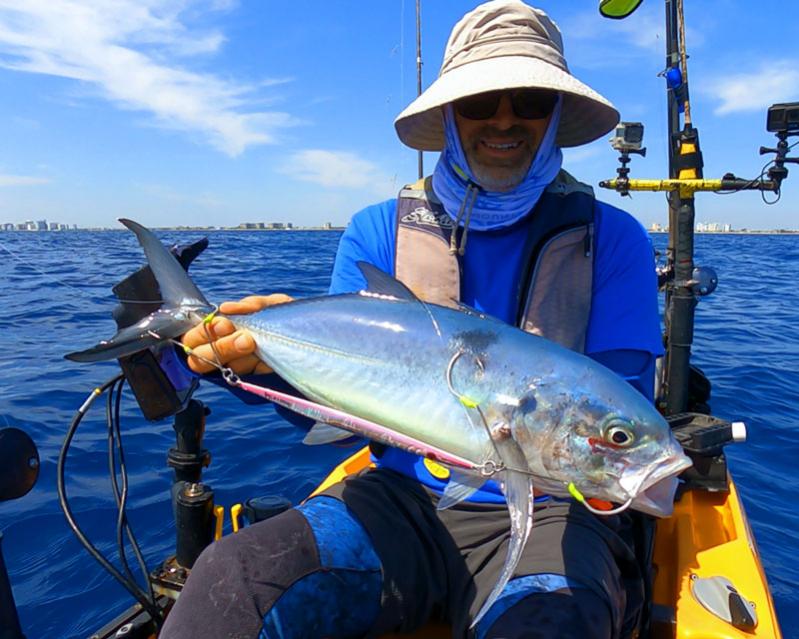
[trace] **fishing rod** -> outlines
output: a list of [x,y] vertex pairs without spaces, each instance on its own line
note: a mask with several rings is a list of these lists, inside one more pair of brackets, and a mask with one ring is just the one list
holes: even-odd
[[[422,60],[421,37],[421,0],[416,0],[416,60],[417,82],[417,96],[421,95],[422,91]],[[418,150],[418,177],[420,180],[424,177],[423,158],[423,151]]]
[[[719,179],[705,179],[698,130],[692,121],[690,104],[683,0],[665,0],[666,36],[666,68],[661,74],[667,82],[667,102],[669,179],[630,179],[630,154],[645,155],[646,149],[642,147],[644,125],[639,122],[620,122],[611,141],[612,147],[620,153],[617,178],[600,182],[600,187],[612,189],[627,197],[633,191],[666,191],[669,210],[669,235],[665,266],[658,269],[659,284],[665,292],[664,337],[666,356],[660,375],[661,407],[666,415],[681,414],[692,408],[692,389],[699,384],[707,389],[702,395],[709,395],[709,383],[690,361],[695,319],[695,310],[699,297],[712,293],[718,280],[712,268],[694,266],[695,193],[707,191],[718,193],[752,190],[775,193],[779,199],[781,184],[788,174],[785,163],[799,163],[799,158],[787,156],[795,145],[789,145],[788,137],[799,136],[799,102],[775,104],[768,109],[766,129],[778,137],[776,148],[760,147],[760,155],[775,154],[757,178],[743,179],[729,173]],[[640,6],[642,0],[600,0],[599,9],[603,17],[625,19]]]

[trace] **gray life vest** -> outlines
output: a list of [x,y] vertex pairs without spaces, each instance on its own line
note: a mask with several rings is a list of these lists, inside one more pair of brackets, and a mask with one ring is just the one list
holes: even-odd
[[[595,199],[591,187],[576,180],[563,170],[544,192],[535,207],[530,220],[522,272],[516,294],[518,326],[525,331],[543,336],[578,352],[584,352],[592,297]],[[412,290],[420,299],[446,306],[456,306],[460,298],[461,268],[459,256],[449,250],[454,223],[433,192],[430,177],[404,188],[398,198],[396,235],[395,276]]]

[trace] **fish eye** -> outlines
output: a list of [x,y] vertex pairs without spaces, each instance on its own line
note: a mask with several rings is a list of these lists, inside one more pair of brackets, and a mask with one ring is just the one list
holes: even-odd
[[605,440],[609,443],[621,447],[628,447],[634,442],[635,436],[631,428],[625,424],[616,423],[608,428],[605,433]]

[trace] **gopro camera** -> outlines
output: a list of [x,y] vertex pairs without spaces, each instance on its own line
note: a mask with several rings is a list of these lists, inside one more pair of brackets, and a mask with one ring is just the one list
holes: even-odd
[[774,133],[794,133],[799,132],[799,102],[773,104],[769,107],[767,115],[767,131]]
[[644,125],[640,122],[620,122],[617,126],[613,136],[610,140],[612,148],[618,151],[627,153],[640,151],[642,147],[644,131]]

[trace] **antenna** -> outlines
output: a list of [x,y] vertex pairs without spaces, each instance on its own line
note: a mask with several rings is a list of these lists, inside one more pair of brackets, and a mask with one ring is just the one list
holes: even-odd
[[[417,78],[417,97],[422,93],[422,61],[421,38],[421,0],[416,0],[416,56]],[[421,179],[424,177],[423,161],[423,153],[420,149],[418,152],[418,178]]]

